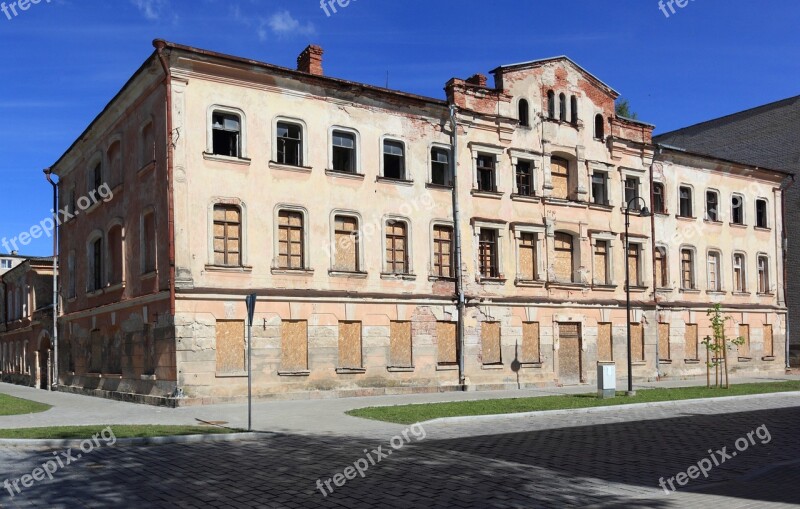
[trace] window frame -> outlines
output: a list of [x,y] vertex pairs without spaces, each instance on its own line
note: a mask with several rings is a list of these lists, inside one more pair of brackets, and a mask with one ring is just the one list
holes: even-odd
[[601,113],[597,113],[594,118],[595,121],[594,126],[594,139],[598,141],[605,142],[605,116]]
[[[430,254],[431,258],[430,269],[430,277],[437,279],[454,280],[456,276],[455,268],[456,262],[456,256],[454,243],[455,231],[453,222],[444,220],[434,220],[431,222],[430,235],[431,243]],[[437,260],[441,257],[437,252],[437,246],[444,242],[437,242],[436,233],[437,228],[445,228],[449,229],[451,233],[450,242],[450,263],[449,268],[450,276],[443,276],[438,268],[442,264],[437,264]]]
[[[770,258],[768,254],[764,253],[758,253],[756,257],[757,269],[757,291],[758,295],[766,296],[772,294],[771,275]],[[762,261],[764,262],[763,269],[761,265]]]
[[[606,206],[610,205],[609,187],[610,177],[610,172],[605,170],[593,169],[589,179],[590,180],[591,198],[593,204],[597,205]],[[595,175],[602,175],[603,196],[598,197],[595,191]],[[599,197],[601,200],[597,201]]]
[[554,90],[551,89],[547,91],[547,118],[550,120],[556,120],[556,107],[555,94]]
[[[349,209],[335,209],[331,211],[329,219],[330,227],[330,245],[334,248],[330,250],[330,265],[329,274],[366,274],[364,258],[365,256],[363,238],[363,219],[360,213]],[[336,218],[340,216],[348,218],[352,218],[356,220],[356,271],[347,271],[336,268],[336,250],[337,246],[336,235],[337,231],[336,226]]]
[[[670,289],[672,285],[669,276],[670,272],[669,261],[669,251],[666,245],[656,245],[654,256],[654,263],[656,280],[654,282],[654,287],[657,289]],[[662,263],[662,269],[659,274],[658,267],[658,262],[657,264],[658,257],[657,253],[661,253]]]
[[[302,168],[306,169],[310,168],[310,162],[308,158],[309,147],[307,141],[308,139],[307,134],[308,130],[305,121],[294,117],[280,115],[273,118],[272,123],[272,140],[271,161],[275,164],[296,168]],[[300,146],[299,154],[300,160],[298,165],[294,165],[279,161],[279,141],[278,130],[280,124],[288,124],[296,126],[300,128],[300,138],[299,142]]]
[[[109,222],[106,228],[105,235],[106,241],[104,246],[106,254],[105,267],[106,277],[106,281],[109,286],[113,286],[126,283],[126,230],[124,220],[118,217]],[[119,243],[120,241],[119,252],[120,257],[119,264],[119,281],[113,281],[114,266],[112,254],[111,237],[111,233],[114,228],[120,228],[120,234]]]
[[[733,285],[732,289],[734,293],[744,294],[748,293],[749,289],[748,281],[747,277],[748,273],[747,268],[747,256],[745,252],[741,251],[735,251],[732,255],[732,273]],[[738,279],[736,273],[738,268],[740,275]],[[737,258],[742,261],[737,262]]]
[[[723,271],[722,262],[722,254],[720,250],[715,248],[711,248],[707,250],[706,261],[706,288],[709,293],[719,293],[724,291],[724,286],[722,278]],[[712,287],[712,279],[716,280],[715,283]],[[713,273],[712,272],[712,265],[714,266]]]
[[[475,248],[473,258],[474,267],[476,268],[475,273],[476,281],[480,283],[504,283],[506,280],[504,269],[505,244],[507,223],[503,222],[492,222],[473,220],[473,240]],[[496,277],[488,277],[484,276],[482,271],[480,241],[481,233],[485,230],[489,230],[494,232],[496,241],[495,240]]]
[[[294,204],[280,203],[274,207],[273,214],[273,254],[271,267],[273,270],[290,272],[297,271],[311,271],[309,236],[309,214],[306,208]],[[300,267],[282,266],[280,262],[280,213],[287,212],[298,214],[302,217],[301,242],[302,258]],[[292,230],[297,228],[288,227]]]
[[[217,198],[210,201],[208,205],[208,255],[208,261],[207,266],[214,268],[239,270],[244,269],[250,269],[248,262],[248,217],[246,204],[240,200],[235,198]],[[239,265],[216,265],[215,260],[214,237],[214,210],[216,206],[229,206],[238,207],[240,214],[240,245],[239,247],[240,261]]]
[[[483,152],[478,152],[474,159],[475,163],[476,181],[475,189],[480,192],[497,193],[498,191],[498,180],[497,176],[498,168],[498,157],[494,154]],[[482,172],[490,171],[491,181],[491,189],[483,189],[481,186],[482,181],[481,177],[482,173]],[[480,160],[483,158],[487,159],[491,161],[491,167],[484,167],[480,166]]]
[[[559,235],[569,236],[570,240],[570,258],[571,262],[570,279],[566,281],[558,278],[555,270],[554,273],[554,282],[559,283],[574,284],[578,283],[576,262],[579,263],[580,257],[579,247],[580,237],[574,233],[569,231],[558,230],[553,233],[553,244],[554,262],[557,257],[555,253],[558,252],[565,252],[565,250],[556,247],[557,239]],[[578,239],[576,242],[576,236]]]
[[[337,125],[329,127],[328,136],[328,171],[338,174],[363,176],[361,161],[361,141],[360,132],[353,128]],[[334,152],[333,137],[338,132],[350,135],[353,137],[354,146],[352,150],[354,158],[352,171],[335,169],[334,164]]]
[[[539,225],[527,225],[513,224],[513,229],[514,245],[515,243],[516,272],[515,283],[543,283],[546,278],[545,262],[546,258],[545,253],[545,247],[546,227]],[[521,269],[521,259],[522,237],[525,235],[533,235],[534,241],[532,245],[533,255],[535,263],[533,269],[533,279],[529,279],[523,276]]]
[[[754,224],[755,228],[767,230],[771,228],[771,224],[769,216],[769,200],[766,198],[760,197],[755,200],[755,219]],[[759,206],[763,203],[763,225],[760,219],[760,215]]]
[[[678,201],[679,199],[678,207],[678,211],[677,215],[681,218],[692,219],[696,219],[695,215],[694,196],[694,190],[692,186],[684,184],[679,185]],[[684,200],[682,193],[684,190],[688,191],[688,215],[684,214],[683,206]]]
[[[684,291],[696,291],[698,286],[697,277],[697,262],[696,249],[692,246],[681,246],[679,253],[680,281],[680,288]],[[689,253],[690,273],[691,285],[687,287],[685,277],[684,257],[684,253]]]
[[[215,104],[208,107],[207,114],[207,142],[205,155],[216,158],[220,158],[232,160],[249,160],[248,155],[247,132],[247,117],[243,110],[238,108],[219,104]],[[213,116],[217,113],[227,115],[234,115],[239,117],[240,126],[239,127],[239,154],[236,156],[229,156],[222,154],[214,154],[213,136],[214,132],[213,123]]]
[[[719,223],[723,221],[723,218],[721,208],[721,193],[716,189],[708,188],[705,192],[705,220],[711,222],[715,223]],[[712,218],[710,211],[712,211],[710,207],[711,203],[709,199],[712,195],[716,197],[716,212],[715,210],[716,217]]]
[[[440,143],[433,143],[429,145],[428,154],[428,167],[429,169],[428,184],[436,186],[451,188],[453,187],[453,171],[452,150],[451,146]],[[447,167],[445,171],[445,183],[442,184],[434,182],[434,164],[444,164],[438,161],[434,162],[433,155],[433,151],[441,151],[447,154]]]
[[[663,182],[653,181],[652,197],[653,213],[663,215],[668,214],[667,203],[666,191],[666,187]],[[655,198],[660,195],[660,198]],[[660,204],[659,204],[658,200],[660,200]],[[660,206],[657,206],[658,203]]]
[[[156,213],[154,207],[150,206],[144,208],[140,215],[139,226],[139,242],[140,264],[140,274],[144,275],[156,272],[158,265],[158,226]],[[146,218],[152,215],[154,238],[151,240],[153,244],[152,249],[153,253],[153,266],[151,270],[147,264],[147,258],[146,229]]]
[[[380,247],[382,251],[381,260],[382,258],[382,274],[390,276],[414,276],[412,260],[413,260],[412,241],[412,233],[411,220],[407,217],[392,215],[388,215],[383,217],[382,226],[382,234]],[[390,223],[405,223],[405,271],[400,273],[390,269],[390,265],[387,254],[387,248],[386,244],[388,237],[388,227]]]
[[[87,293],[91,294],[99,291],[103,289],[105,285],[105,247],[104,232],[98,229],[91,232],[87,239],[86,244],[87,262],[86,267],[87,271],[86,286]],[[97,242],[100,242],[99,254],[97,251]],[[97,266],[98,260],[100,264],[99,269]],[[98,275],[99,277],[99,285],[98,282]]]
[[[746,199],[744,195],[740,193],[733,193],[731,196],[731,224],[740,226],[744,226],[747,224],[746,203]],[[737,208],[740,210],[741,222],[736,222],[736,212],[735,212]],[[739,199],[739,206],[737,207],[735,204],[735,200]]]
[[[380,142],[380,177],[383,179],[404,182],[409,182],[413,181],[410,177],[408,169],[408,157],[407,146],[405,142],[398,138],[390,136],[382,136]],[[391,177],[386,175],[387,157],[399,157],[400,165],[400,175],[397,177]],[[387,144],[399,146],[402,152],[400,156],[393,154],[387,154],[386,150]]]
[[570,122],[573,126],[577,126],[579,123],[579,109],[578,98],[574,95],[570,95]]
[[518,116],[519,126],[528,128],[531,127],[530,118],[530,105],[529,101],[525,98],[519,98],[517,105],[517,110]]

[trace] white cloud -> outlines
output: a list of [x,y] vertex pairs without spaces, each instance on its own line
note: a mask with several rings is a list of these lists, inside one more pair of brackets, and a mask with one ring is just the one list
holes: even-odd
[[267,41],[271,33],[280,37],[294,34],[305,35],[311,35],[317,32],[312,22],[303,24],[297,19],[287,10],[280,11],[267,18],[263,17],[247,17],[242,11],[238,5],[233,5],[230,11],[233,19],[242,25],[254,30],[260,41]]
[[162,17],[162,13],[168,6],[168,0],[131,0],[131,2],[148,20],[155,20]]

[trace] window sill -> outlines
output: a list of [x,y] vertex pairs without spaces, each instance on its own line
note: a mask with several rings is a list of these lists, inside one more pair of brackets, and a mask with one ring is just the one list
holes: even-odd
[[543,367],[543,363],[539,361],[540,362],[522,362],[520,363],[520,367],[524,369],[526,368],[531,369],[539,369]]
[[747,229],[747,225],[743,223],[734,223],[733,222],[729,223],[730,228],[731,227],[743,229]]
[[[644,286],[640,286],[636,285],[638,286],[633,286],[629,288],[630,292],[633,293],[643,293],[647,291],[648,287]],[[627,292],[628,288],[626,285],[625,287],[624,287]]]
[[457,280],[456,279],[455,277],[449,277],[434,275],[428,275],[428,280],[432,282],[440,282],[453,283]]
[[647,364],[647,362],[643,360],[638,360],[640,361],[634,361],[632,362],[632,366],[646,366]]
[[612,292],[617,290],[618,286],[619,285],[597,284],[593,284],[592,286],[592,290],[599,291]]
[[140,277],[141,280],[145,280],[150,279],[156,277],[158,272],[156,270],[141,274]]
[[708,290],[707,289],[706,294],[711,295],[723,296],[728,294],[728,292],[726,291],[722,291]]
[[530,280],[518,279],[513,283],[517,286],[524,287],[543,288],[546,282],[542,280]]
[[138,177],[142,177],[149,173],[151,171],[155,169],[156,165],[156,162],[157,161],[153,160],[148,162],[136,172]]
[[540,203],[541,199],[535,195],[529,195],[511,194],[510,196],[513,201],[527,202],[532,203]]
[[335,370],[337,374],[363,374],[367,371],[366,370],[365,368],[342,368],[340,367]]
[[276,373],[280,376],[297,377],[310,376],[310,370],[292,370],[286,371],[280,370]]
[[250,166],[251,160],[252,159],[237,157],[220,155],[206,152],[203,152],[203,157],[205,160],[221,162],[230,163],[240,165]]
[[326,169],[325,174],[332,177],[359,180],[364,180],[365,175],[360,173],[340,171],[338,170]]
[[453,187],[452,185],[437,184],[435,183],[429,182],[427,183],[426,184],[426,188],[429,189],[433,189],[445,191],[452,191]]
[[449,364],[451,363],[444,364],[440,363],[436,365],[436,371],[455,371],[459,369],[457,364]]
[[126,286],[126,281],[121,281],[123,282],[116,283],[112,285],[110,285],[103,289],[104,292],[112,292],[120,290],[124,290]]
[[684,359],[684,363],[687,364],[699,364],[701,361],[698,359]]
[[312,167],[302,166],[297,166],[285,164],[274,161],[269,161],[268,165],[270,169],[272,169],[288,171],[304,173],[312,173]]
[[122,374],[102,374],[101,377],[106,379],[110,379],[121,380],[122,378]]
[[206,265],[205,270],[209,272],[216,272],[239,273],[249,273],[254,269],[250,266],[228,266],[210,265]]
[[219,373],[220,372],[215,373],[215,377],[218,378],[240,378],[247,377],[248,375],[246,371],[241,371],[241,372]]
[[103,378],[103,375],[101,373],[93,372],[88,372],[90,373],[86,373],[84,376],[88,378],[95,378],[99,379]]
[[733,297],[734,296],[738,296],[743,297],[751,296],[751,293],[749,292],[732,292]]
[[501,286],[506,284],[507,279],[500,277],[498,278],[479,278],[478,281],[480,284],[489,285]]
[[675,215],[676,219],[683,221],[695,221],[698,219],[695,217],[691,217],[687,216]]
[[661,364],[665,364],[670,365],[672,364],[672,360],[670,359],[658,359],[658,363]]
[[672,288],[668,288],[664,287],[666,288],[657,288],[656,291],[658,293],[671,293],[675,290]]
[[775,361],[776,359],[776,357],[772,356],[765,356],[761,358],[762,361],[771,362]]
[[554,205],[558,205],[567,207],[582,208],[588,208],[589,204],[585,202],[580,202],[575,200],[569,199],[564,199],[549,197],[544,198],[544,204]]
[[568,282],[564,282],[554,281],[555,282],[550,282],[546,284],[547,288],[566,289],[585,289],[589,287],[588,285],[581,283]]
[[722,226],[723,224],[723,222],[722,221],[718,221],[706,219],[704,219],[704,222],[705,224]]
[[669,217],[671,213],[667,212],[654,212],[655,217],[656,216],[665,217]]
[[694,289],[683,289],[683,288],[679,290],[680,293],[691,294],[700,294],[701,292],[700,290]]
[[413,180],[386,177],[382,176],[377,176],[375,182],[392,184],[406,186],[413,186]]
[[380,278],[386,280],[402,280],[411,281],[416,280],[417,277],[416,274],[383,273],[382,273],[381,272]]
[[149,375],[143,374],[141,375],[140,376],[140,380],[149,381],[155,381],[157,380],[157,376],[155,374]]
[[771,232],[771,228],[765,227],[761,227],[755,226],[754,229],[755,231],[766,232]]
[[353,271],[343,271],[329,270],[328,275],[332,277],[342,277],[356,279],[365,279],[369,276],[367,272]]
[[605,204],[589,203],[588,208],[592,210],[598,210],[610,212],[614,210],[614,206],[609,204]]
[[484,370],[500,370],[504,369],[504,365],[501,363],[494,363],[490,364],[482,364],[481,369]]
[[773,293],[760,293],[760,292],[756,294],[759,297],[765,297],[763,298],[770,297],[775,297],[775,294]]
[[478,197],[492,199],[496,199],[498,200],[502,198],[503,194],[502,192],[492,191],[487,191],[472,189],[470,194],[475,197]]
[[99,289],[95,290],[87,290],[86,295],[88,297],[95,297],[99,296],[103,294],[103,289]]
[[307,276],[311,276],[315,273],[313,269],[298,269],[276,268],[272,268],[270,272],[274,275],[284,275]]
[[414,366],[407,367],[395,366],[387,366],[387,371],[390,372],[408,372],[406,373],[414,372],[415,368]]
[[750,357],[737,357],[737,361],[740,362],[751,362],[753,359]]

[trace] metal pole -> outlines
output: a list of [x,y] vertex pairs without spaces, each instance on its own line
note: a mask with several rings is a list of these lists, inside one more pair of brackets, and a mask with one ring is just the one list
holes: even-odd
[[53,220],[54,224],[53,239],[53,289],[52,293],[53,307],[53,345],[53,380],[49,381],[48,391],[53,387],[57,388],[59,379],[58,358],[58,243],[59,225],[57,185],[51,178],[52,172],[51,167],[44,170],[46,178],[53,188]]
[[248,432],[252,431],[252,318],[250,318],[248,322],[248,393]]
[[465,296],[463,287],[462,268],[462,250],[459,201],[458,196],[458,133],[457,110],[456,105],[450,105],[450,116],[452,131],[452,198],[454,229],[455,275],[455,279],[457,306],[457,332],[459,383],[462,389],[466,389],[464,341],[464,326]]
[[628,386],[627,395],[630,396],[634,395],[632,377],[632,343],[631,320],[630,274],[629,261],[629,215],[630,203],[628,203],[625,212],[625,253],[624,258],[626,278],[626,296],[627,330],[627,356]]

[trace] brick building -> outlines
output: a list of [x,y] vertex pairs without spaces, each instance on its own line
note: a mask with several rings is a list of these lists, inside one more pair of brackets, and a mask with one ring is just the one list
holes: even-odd
[[[704,310],[721,298],[751,342],[735,361],[734,372],[776,372],[782,369],[785,308],[781,286],[782,258],[775,252],[782,230],[778,172],[657,147],[652,141],[652,125],[614,115],[617,92],[565,56],[495,68],[493,87],[483,75],[448,81],[444,101],[324,76],[321,49],[310,45],[291,69],[156,40],[156,50],[56,164],[62,206],[80,213],[61,228],[62,300],[60,355],[64,389],[167,404],[229,400],[246,395],[245,295],[258,294],[253,331],[254,394],[281,398],[322,390],[348,395],[437,390],[508,388],[594,382],[596,361],[616,361],[620,378],[626,375],[625,267],[631,272],[634,378],[702,375],[700,340],[710,331]],[[737,248],[718,219],[687,212],[683,186],[694,185],[693,207],[703,211],[707,183],[723,200],[745,180],[756,195],[768,195],[769,228],[742,228],[750,242]],[[106,183],[114,195],[83,210],[80,200]],[[459,330],[457,309],[458,271],[467,307]],[[635,202],[626,252],[624,208]],[[656,209],[655,217],[640,217],[641,200]],[[736,270],[727,260],[744,254]],[[454,216],[453,194],[459,201],[458,222]],[[461,237],[461,266],[454,245]]]

